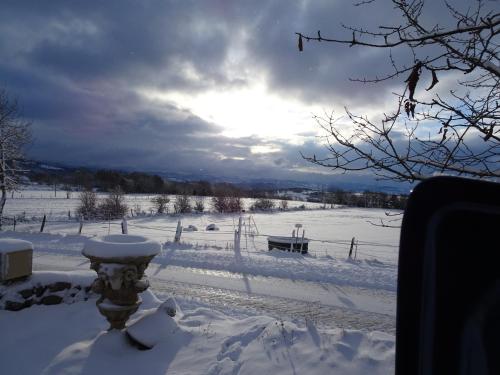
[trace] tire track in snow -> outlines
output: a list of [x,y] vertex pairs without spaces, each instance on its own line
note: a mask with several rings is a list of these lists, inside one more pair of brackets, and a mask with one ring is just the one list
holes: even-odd
[[151,289],[157,293],[197,299],[214,307],[250,309],[258,313],[270,315],[277,318],[290,318],[294,320],[305,321],[306,318],[313,321],[322,328],[337,328],[356,329],[366,331],[381,331],[395,334],[395,320],[393,316],[341,307],[324,305],[318,302],[308,302],[287,298],[245,293],[232,290],[182,282],[168,281],[150,277]]

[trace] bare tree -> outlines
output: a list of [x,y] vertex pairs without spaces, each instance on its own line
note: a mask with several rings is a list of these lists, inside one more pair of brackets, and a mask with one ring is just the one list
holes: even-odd
[[31,136],[30,123],[22,119],[18,105],[16,100],[11,99],[4,90],[0,90],[0,189],[1,193],[0,202],[0,231],[2,228],[3,216],[3,212],[7,197],[7,192],[16,189],[19,183],[19,179],[20,173],[24,171],[18,167],[16,163],[24,158],[24,147],[31,142]]
[[[324,38],[319,31],[314,36],[298,33],[300,52],[304,47],[303,41],[328,42],[356,47],[383,49],[389,49],[388,66],[390,70],[385,76],[352,79],[365,83],[379,83],[387,80],[405,78],[401,93],[396,93],[397,106],[391,113],[383,114],[379,120],[370,119],[366,116],[355,114],[346,108],[347,116],[353,124],[353,129],[347,131],[339,125],[339,119],[330,114],[315,117],[320,127],[324,129],[326,145],[329,152],[326,158],[318,158],[314,155],[302,156],[307,160],[318,165],[342,171],[371,170],[382,179],[405,181],[422,180],[434,174],[444,173],[479,178],[500,178],[499,82],[500,78],[499,44],[500,13],[488,10],[486,1],[477,0],[464,11],[452,6],[448,2],[444,3],[453,22],[442,25],[427,26],[423,14],[424,0],[392,0],[393,7],[402,15],[400,21],[393,25],[381,25],[378,29],[370,30],[360,27],[343,26],[349,33],[349,39]],[[453,89],[443,93],[437,93],[436,88],[443,77],[455,81]],[[393,55],[396,49],[405,49],[412,62],[407,64],[397,62]],[[423,77],[430,82],[425,90],[417,88]],[[376,6],[372,0],[359,2],[356,6]],[[458,73],[464,78],[456,79]],[[433,91],[433,96],[425,91]]]

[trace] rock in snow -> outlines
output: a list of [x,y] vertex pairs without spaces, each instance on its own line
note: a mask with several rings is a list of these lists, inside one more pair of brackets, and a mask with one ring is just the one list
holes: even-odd
[[216,225],[212,223],[213,224],[209,224],[206,228],[207,231],[218,231],[219,229]]

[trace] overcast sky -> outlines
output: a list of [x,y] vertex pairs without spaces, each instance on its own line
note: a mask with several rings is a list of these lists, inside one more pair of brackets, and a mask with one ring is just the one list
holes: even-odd
[[[280,1],[180,1],[38,1],[3,0],[0,12],[0,85],[19,99],[25,117],[32,121],[35,141],[28,154],[33,158],[73,165],[85,165],[153,171],[198,172],[228,176],[302,179],[305,172],[332,173],[326,170],[314,169],[301,159],[299,152],[320,155],[324,153],[319,130],[311,115],[333,110],[342,115],[344,105],[359,113],[374,114],[395,102],[391,92],[402,88],[402,78],[373,87],[351,82],[347,78],[375,75],[387,70],[386,51],[372,51],[313,42],[305,43],[305,52],[299,53],[295,31],[313,34],[320,28],[323,35],[350,36],[340,23],[368,26],[394,22],[396,15],[386,1],[361,8],[353,6],[350,0]],[[429,23],[442,16],[442,8],[433,4],[434,10],[428,14]],[[395,57],[404,59],[406,55],[402,52]]]

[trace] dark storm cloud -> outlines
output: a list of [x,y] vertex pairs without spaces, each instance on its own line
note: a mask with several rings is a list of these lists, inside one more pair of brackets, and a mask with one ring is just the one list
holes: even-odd
[[[225,0],[203,1],[37,1],[5,0],[0,11],[0,85],[19,98],[26,117],[32,120],[36,141],[30,150],[32,156],[40,159],[78,164],[156,170],[201,170],[230,175],[291,177],[295,170],[307,167],[299,153],[318,154],[325,151],[310,132],[303,133],[304,145],[292,145],[284,141],[269,141],[257,136],[235,139],[222,136],[220,127],[173,105],[147,100],[138,93],[142,90],[167,90],[189,94],[199,93],[215,88],[220,89],[246,86],[255,76],[264,75],[270,91],[284,97],[331,107],[383,100],[380,90],[386,90],[402,82],[389,82],[372,89],[348,81],[348,77],[361,77],[386,70],[387,61],[382,57],[383,51],[366,52],[327,44],[306,43],[304,53],[297,52],[295,30],[313,34],[320,28],[325,35],[340,33],[346,37],[350,35],[337,26],[343,23],[369,26],[392,22],[393,10],[387,5],[367,7],[367,11],[343,1],[233,1]],[[226,66],[234,49],[243,51],[245,57],[230,75]],[[251,153],[254,145],[274,146],[281,151],[263,154]],[[395,58],[404,57],[395,52]]]
[[[353,107],[362,106],[368,103],[373,106],[383,102],[394,91],[400,91],[405,85],[406,76],[370,85],[352,81],[349,79],[373,79],[393,72],[389,52],[396,63],[401,66],[411,66],[414,56],[407,47],[388,49],[368,49],[357,46],[341,45],[324,42],[304,41],[304,52],[298,52],[296,31],[306,35],[317,36],[317,31],[321,30],[323,37],[347,40],[352,40],[352,31],[342,26],[366,30],[380,31],[379,25],[398,25],[401,19],[399,12],[395,10],[390,1],[378,1],[362,6],[353,6],[351,1],[318,1],[300,2],[276,1],[271,3],[254,24],[252,36],[249,43],[254,62],[267,71],[271,87],[285,95],[295,95],[305,102],[325,104],[329,108],[341,108],[346,105]],[[443,1],[426,2],[422,18],[424,23],[431,27],[438,23],[455,25],[456,20],[450,16]],[[450,5],[458,5],[458,9],[466,11],[469,6],[466,1],[450,1]]]
[[4,4],[1,18],[3,39],[2,46],[10,50],[4,52],[14,62],[24,64],[41,72],[63,76],[82,84],[92,85],[103,80],[114,83],[126,80],[130,84],[184,86],[188,88],[194,83],[186,80],[178,70],[183,61],[192,64],[202,75],[202,80],[196,85],[221,84],[228,83],[221,68],[225,56],[230,34],[225,27],[213,27],[216,20],[206,20],[202,9],[195,2],[137,1],[82,2],[53,1],[41,3],[34,0],[33,7],[27,7],[25,2],[16,2]]

